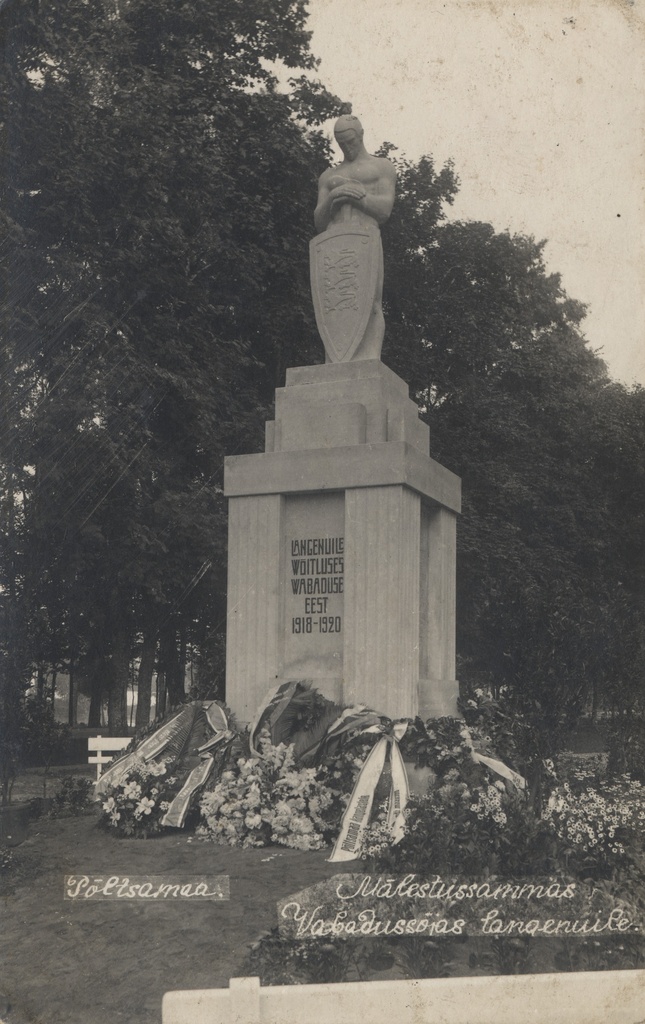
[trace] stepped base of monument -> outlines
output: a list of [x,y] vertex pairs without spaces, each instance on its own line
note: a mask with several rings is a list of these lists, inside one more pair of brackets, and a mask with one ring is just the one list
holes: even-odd
[[378,359],[355,362],[330,363],[286,369],[286,387],[276,389],[275,420],[266,423],[266,451],[287,451],[367,444],[391,441],[405,441],[427,456],[429,452],[429,428],[419,418],[417,404],[410,399],[406,383]]
[[455,715],[458,687],[455,678],[455,594],[456,518],[460,508],[460,478],[429,457],[429,432],[408,392],[407,384],[378,360],[289,368],[285,387],[276,390],[275,419],[266,425],[266,452],[226,458],[224,491],[229,500],[228,591],[226,697],[239,722],[250,722],[267,690],[287,680],[310,680],[325,696],[344,704],[360,703],[392,718]]

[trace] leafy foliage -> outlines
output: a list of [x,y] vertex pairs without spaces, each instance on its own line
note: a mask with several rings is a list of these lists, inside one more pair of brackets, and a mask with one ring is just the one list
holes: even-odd
[[0,746],[0,767],[2,778],[2,804],[10,803],[13,784],[19,771],[27,767],[44,766],[43,783],[43,796],[46,796],[47,774],[51,765],[64,759],[68,752],[69,732],[66,726],[56,721],[52,702],[44,697],[23,695],[18,687],[5,687],[4,702],[0,706],[0,727],[2,739]]
[[59,760],[66,753],[68,741],[68,727],[56,721],[53,707],[50,700],[37,697],[27,697],[22,704],[22,742],[21,747],[24,764],[31,766],[43,765],[47,767]]
[[53,800],[52,811],[53,816],[61,816],[69,814],[76,816],[90,810],[93,804],[94,785],[91,779],[80,776],[67,775],[61,779],[61,785]]
[[503,785],[492,781],[485,770],[473,767],[473,774],[478,776],[467,783],[454,769],[424,796],[412,798],[406,816],[406,835],[395,847],[382,841],[378,825],[368,831],[364,848],[368,868],[376,872],[429,872],[474,877],[498,874],[508,877],[553,870],[556,859],[556,846],[546,825],[537,817],[524,796],[506,791]]
[[637,449],[645,440],[644,391],[611,382],[600,358],[588,348],[582,330],[585,308],[566,295],[559,275],[546,271],[543,241],[496,231],[488,224],[444,221],[441,204],[450,203],[457,185],[450,166],[437,173],[430,159],[411,166],[399,160],[401,186],[395,214],[384,231],[388,271],[385,286],[387,332],[383,357],[408,382],[431,429],[432,455],[462,477],[464,505],[459,524],[457,618],[460,679],[496,693],[507,685],[537,727],[544,752],[556,749],[584,706],[633,709],[642,695],[644,522],[645,476]]
[[361,941],[334,938],[329,941],[299,939],[291,940],[280,937],[275,929],[264,935],[251,946],[247,959],[248,975],[258,975],[263,985],[322,983],[336,983],[355,980],[362,981],[371,977],[374,972],[390,969],[394,962],[393,950],[384,938],[371,938]]
[[[73,0],[63,8],[35,3],[3,5],[0,18],[5,59],[0,86],[12,156],[4,184],[3,215],[8,240],[4,256],[3,349],[7,396],[2,465],[9,526],[3,538],[9,630],[22,673],[40,656],[54,664],[75,661],[79,683],[93,698],[91,716],[96,725],[101,701],[107,699],[111,729],[123,731],[130,659],[144,650],[148,680],[156,663],[172,704],[183,697],[183,675],[189,646],[207,663],[224,619],[225,512],[220,480],[224,454],[256,448],[271,388],[304,340],[313,338],[304,256],[317,167],[322,168],[327,145],[313,126],[338,105],[322,87],[295,78],[292,95],[279,93],[270,62],[279,61],[294,71],[313,68],[301,0],[202,0],[189,4]],[[40,606],[48,608],[49,624],[44,649],[34,634],[34,615]]]
[[642,838],[645,825],[645,791],[641,783],[627,775],[610,778],[606,774],[599,781],[593,772],[579,767],[567,776],[553,789],[543,815],[561,841],[568,870],[598,879],[615,877],[619,865],[640,863],[642,855]]

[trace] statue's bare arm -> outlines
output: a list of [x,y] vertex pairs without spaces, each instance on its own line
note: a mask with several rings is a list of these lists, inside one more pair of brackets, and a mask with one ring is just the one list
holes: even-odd
[[381,166],[381,172],[378,182],[378,186],[375,192],[367,192],[361,201],[356,204],[359,209],[373,217],[379,225],[383,225],[388,219],[391,213],[395,199],[396,171],[388,159],[382,159]]
[[320,232],[326,229],[332,217],[335,206],[342,202],[350,201],[357,203],[366,196],[366,191],[360,182],[347,178],[341,178],[330,169],[322,174],[319,180],[318,201],[314,213],[315,228]]
[[395,196],[396,172],[392,164],[388,160],[382,159],[376,191],[370,193],[358,180],[341,177],[331,169],[323,173],[319,180],[318,200],[314,215],[316,229],[320,232],[326,229],[338,204],[349,201],[356,207],[375,219],[379,225],[386,222],[391,212]]

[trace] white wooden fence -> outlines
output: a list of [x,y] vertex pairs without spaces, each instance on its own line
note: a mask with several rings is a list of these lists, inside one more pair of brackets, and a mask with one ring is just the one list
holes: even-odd
[[114,754],[126,748],[131,741],[132,737],[107,737],[99,735],[97,736],[88,738],[88,752],[95,751],[97,752],[95,756],[88,756],[88,763],[96,765],[97,776],[96,781],[98,782],[100,778],[103,766],[109,763],[112,759]]
[[448,979],[261,987],[258,978],[231,978],[229,988],[167,992],[162,1001],[162,1024],[645,1024],[645,970],[626,970],[532,975],[452,978]]

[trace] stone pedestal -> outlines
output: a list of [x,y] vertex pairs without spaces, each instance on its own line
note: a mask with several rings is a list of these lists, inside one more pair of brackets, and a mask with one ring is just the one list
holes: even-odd
[[266,452],[226,458],[224,488],[229,501],[228,621],[226,700],[241,722],[249,722],[266,690],[285,680],[308,679],[324,694],[343,703],[360,702],[393,718],[455,714],[458,688],[455,679],[455,526],[460,504],[460,479],[429,457],[429,435],[404,382],[378,360],[368,360],[287,369],[286,386],[276,390],[275,420],[266,424]]

